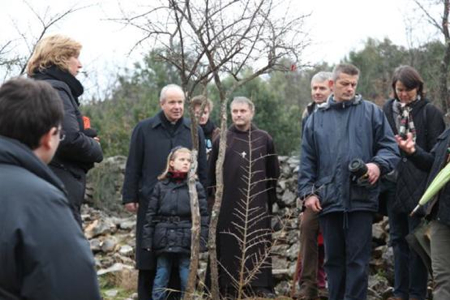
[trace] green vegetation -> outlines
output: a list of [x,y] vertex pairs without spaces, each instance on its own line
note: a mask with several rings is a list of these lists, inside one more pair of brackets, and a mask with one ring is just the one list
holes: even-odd
[[[111,94],[111,98],[93,102],[83,107],[84,113],[91,118],[92,126],[98,130],[106,156],[127,155],[132,128],[141,120],[154,115],[159,109],[159,90],[168,83],[180,83],[177,71],[174,67],[158,59],[158,51],[154,50],[145,57],[142,63],[137,63],[128,75],[118,77],[118,84]],[[276,72],[256,79],[239,88],[232,96],[241,95],[252,99],[256,106],[255,124],[260,128],[267,131],[273,136],[278,154],[288,155],[299,150],[301,131],[301,115],[310,98],[310,79],[317,72],[323,70],[330,71],[333,66],[323,64],[288,72]],[[369,38],[362,50],[350,52],[343,62],[355,64],[362,71],[357,92],[381,106],[391,93],[390,79],[393,71],[398,65],[407,64],[414,66],[424,78],[428,98],[439,106],[441,101],[438,97],[439,62],[443,54],[444,46],[440,41],[431,42],[414,49],[408,49],[394,44],[389,40],[378,41]],[[217,91],[212,83],[208,85],[208,95],[216,105],[211,117],[217,124],[219,111]],[[231,86],[232,78],[225,78],[224,85]],[[251,72],[250,68],[242,72]]]

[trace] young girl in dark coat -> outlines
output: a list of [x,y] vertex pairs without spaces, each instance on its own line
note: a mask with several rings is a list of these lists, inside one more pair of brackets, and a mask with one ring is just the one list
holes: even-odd
[[[191,239],[191,230],[192,226],[191,217],[190,199],[187,176],[191,163],[191,150],[181,147],[176,147],[169,154],[165,171],[158,177],[159,181],[156,185],[149,202],[143,234],[143,248],[155,252],[157,259],[156,275],[154,281],[152,296],[152,300],[166,299],[166,292],[173,264],[178,265],[179,276],[181,283],[181,292],[185,290],[189,274]],[[208,231],[208,217],[205,193],[201,184],[197,180],[196,184],[201,218],[201,230],[200,247],[201,251],[205,251]]]

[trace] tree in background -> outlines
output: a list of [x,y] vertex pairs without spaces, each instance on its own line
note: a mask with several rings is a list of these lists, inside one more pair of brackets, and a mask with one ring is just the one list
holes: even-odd
[[[304,15],[292,16],[288,10],[282,11],[276,0],[240,0],[218,1],[203,0],[197,1],[182,1],[168,0],[155,3],[146,11],[126,16],[117,20],[131,26],[137,27],[143,31],[144,36],[136,45],[148,42],[165,50],[160,57],[178,70],[182,86],[186,93],[188,103],[195,90],[200,86],[206,96],[208,82],[212,80],[217,88],[220,101],[221,119],[220,146],[216,177],[217,181],[215,202],[211,220],[209,245],[211,266],[212,298],[219,299],[217,265],[215,243],[215,230],[220,209],[223,188],[222,169],[226,144],[227,116],[227,100],[233,91],[247,82],[276,69],[285,69],[279,62],[284,57],[288,57],[297,62],[301,51],[306,44],[305,34],[301,32]],[[191,270],[185,298],[190,298],[193,291],[197,266],[198,233],[196,220],[198,215],[195,200],[191,198],[193,221],[193,238],[191,256]],[[222,80],[226,73],[233,78],[234,82],[230,89],[225,89]],[[241,71],[249,65],[255,66],[253,73],[249,74]],[[191,110],[193,126],[197,123]],[[192,138],[195,146],[197,138],[195,133]],[[194,162],[196,150],[194,149]]]
[[381,42],[369,37],[365,43],[364,48],[358,51],[351,51],[343,61],[353,64],[359,67],[362,75],[358,84],[358,93],[362,94],[368,99],[373,101],[380,106],[384,105],[385,100],[391,97],[392,88],[391,83],[392,74],[395,68],[401,65],[411,65],[419,71],[425,82],[426,94],[429,99],[442,108],[440,89],[440,63],[446,47],[438,40],[431,41],[415,48],[407,49],[404,47],[393,44],[389,39],[385,39]]
[[[420,0],[414,0],[414,1],[421,11],[423,16],[431,26],[435,28],[442,35],[444,43],[443,52],[439,57],[440,59],[439,64],[439,77],[438,81],[439,97],[441,106],[447,117],[449,112],[449,99],[450,101],[448,84],[449,78],[450,56],[450,39],[449,24],[450,0],[434,0],[430,1]],[[434,13],[437,9],[441,11],[441,13]]]
[[[51,28],[57,24],[62,22],[70,15],[87,7],[73,6],[67,9],[54,13],[51,12],[50,6],[48,6],[39,10],[26,1],[23,1],[27,8],[32,14],[34,18],[32,20],[28,20],[27,24],[19,23],[15,20],[12,21],[17,32],[17,38],[4,40],[0,39],[0,77],[3,77],[3,81],[11,77],[24,75],[27,64],[37,44]],[[27,29],[24,29],[25,25],[27,25]]]
[[358,93],[361,93],[366,99],[370,99],[380,105],[384,104],[384,100],[388,98],[391,90],[391,79],[393,70],[400,65],[407,63],[407,50],[403,47],[395,45],[387,38],[380,42],[372,38],[368,38],[363,49],[359,51],[351,51],[344,60],[344,62],[356,65],[360,70],[362,75],[358,83]]
[[91,118],[92,127],[97,129],[101,137],[101,141],[105,156],[123,155],[128,156],[129,144],[132,130],[139,121],[157,113],[160,109],[159,102],[159,92],[168,82],[180,84],[180,79],[176,70],[169,64],[159,58],[161,50],[156,49],[151,51],[144,58],[142,62],[136,62],[133,70],[128,71],[126,75],[122,75],[118,76],[117,83],[111,93],[111,97],[102,101],[92,101],[88,104],[82,107],[83,113]]

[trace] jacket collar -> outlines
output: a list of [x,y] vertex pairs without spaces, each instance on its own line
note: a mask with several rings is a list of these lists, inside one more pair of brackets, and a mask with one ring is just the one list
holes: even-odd
[[0,164],[4,164],[13,165],[23,168],[34,174],[38,177],[48,182],[60,190],[66,195],[67,195],[66,191],[63,184],[57,176],[51,171],[49,167],[45,164],[25,145],[16,140],[12,139],[2,136],[0,136]]
[[236,128],[237,127],[233,124],[230,126],[228,130],[232,132],[239,133],[246,133],[246,132],[258,130],[258,129],[252,122],[251,125],[249,129],[250,130],[244,131],[242,131]]
[[160,181],[163,183],[161,184],[168,185],[171,183],[172,183],[177,186],[180,186],[187,185],[187,182],[188,178],[186,177],[187,178],[179,182],[176,182],[176,181],[169,179],[171,178],[166,178]]
[[[154,118],[154,121],[152,125],[152,128],[155,128],[159,126],[164,126],[163,122],[161,118],[162,117],[164,116],[165,119],[164,112],[161,110],[156,116],[156,118]],[[183,117],[180,120],[181,123],[180,126],[183,126],[187,128],[190,128],[190,120]]]
[[328,98],[326,102],[317,105],[318,110],[327,110],[331,108],[337,109],[342,108],[344,109],[348,107],[357,105],[361,103],[363,99],[361,95],[357,94],[355,96],[352,100],[340,102],[336,102],[334,99],[334,94],[331,94]]

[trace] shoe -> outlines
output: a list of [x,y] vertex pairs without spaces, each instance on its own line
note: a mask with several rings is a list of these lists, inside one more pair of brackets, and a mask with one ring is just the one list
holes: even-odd
[[319,292],[319,297],[317,298],[322,299],[328,299],[329,293],[328,295],[328,290],[325,288],[319,288],[318,294]]
[[298,300],[321,300],[321,298],[319,297],[313,297],[301,296],[296,299]]
[[275,299],[277,297],[275,293],[273,293],[270,289],[266,288],[259,288],[261,287],[254,289],[254,292],[257,297],[260,297],[270,299]]

